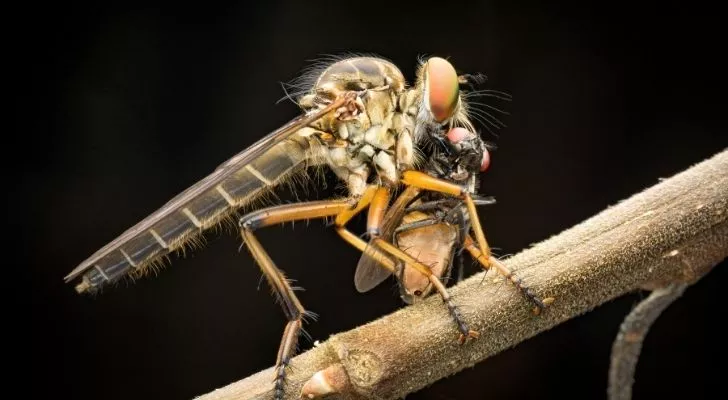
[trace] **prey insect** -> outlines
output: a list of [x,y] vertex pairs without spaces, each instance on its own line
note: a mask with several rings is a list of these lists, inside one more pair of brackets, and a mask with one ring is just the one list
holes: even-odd
[[[432,148],[428,160],[422,167],[422,171],[445,182],[461,185],[471,191],[472,203],[463,198],[454,197],[441,191],[427,191],[415,186],[408,186],[394,202],[385,216],[380,229],[370,227],[369,234],[384,238],[413,258],[412,262],[418,262],[428,266],[432,272],[442,280],[451,278],[457,255],[460,277],[463,269],[461,252],[465,251],[485,269],[495,268],[497,272],[510,281],[535,305],[534,313],[544,308],[544,303],[537,297],[501,262],[490,254],[490,249],[485,240],[485,246],[479,246],[478,231],[483,232],[482,226],[472,226],[471,215],[475,224],[479,222],[472,206],[489,205],[496,201],[492,198],[479,198],[474,191],[478,186],[478,176],[488,168],[490,161],[488,149],[479,136],[462,128],[453,128],[443,137],[437,132],[431,132],[428,145]],[[389,277],[392,272],[396,272],[401,296],[405,303],[410,304],[429,295],[434,288],[412,264],[390,255],[380,249],[372,242],[364,251],[355,272],[355,284],[360,293],[370,290]],[[471,227],[475,237],[470,233]]]
[[[334,60],[305,74],[297,84],[303,88],[296,100],[303,113],[235,156],[85,260],[64,278],[68,282],[75,282],[77,292],[96,292],[124,278],[143,275],[153,264],[186,244],[295,174],[311,166],[327,166],[346,184],[347,194],[344,198],[279,205],[252,211],[237,221],[243,242],[259,266],[278,299],[288,320],[277,356],[274,395],[277,400],[283,398],[286,368],[295,352],[306,312],[285,276],[255,236],[255,230],[284,222],[333,217],[336,232],[347,242],[364,253],[354,276],[357,290],[367,291],[394,273],[399,280],[404,300],[410,302],[435,290],[441,296],[459,331],[459,342],[479,335],[466,324],[441,279],[450,269],[456,249],[465,248],[484,268],[494,268],[512,281],[540,309],[544,305],[501,263],[492,256],[475,207],[488,202],[476,196],[477,178],[489,155],[471,120],[478,115],[469,105],[461,84],[467,83],[469,75],[458,76],[452,64],[439,56],[420,61],[415,86],[408,86],[401,71],[391,62],[377,57],[353,56]],[[367,225],[368,242],[346,228],[347,222],[368,208]],[[439,244],[438,250],[423,254],[428,241]],[[423,166],[421,156],[428,148],[432,151]],[[403,186],[404,190],[390,203],[394,191]],[[484,91],[480,94],[499,96],[500,92]]]

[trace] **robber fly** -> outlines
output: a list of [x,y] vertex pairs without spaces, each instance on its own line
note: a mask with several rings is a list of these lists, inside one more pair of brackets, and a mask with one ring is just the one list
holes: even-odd
[[[347,187],[346,198],[278,205],[253,211],[240,218],[238,223],[243,241],[265,276],[281,304],[287,321],[276,362],[275,399],[282,399],[287,365],[294,354],[304,318],[310,315],[299,301],[288,281],[255,236],[256,229],[290,221],[317,218],[333,218],[335,230],[343,239],[364,253],[355,273],[356,288],[362,291],[369,290],[394,273],[399,278],[405,300],[422,297],[433,290],[439,293],[457,325],[461,343],[478,335],[462,318],[440,278],[450,267],[456,241],[466,249],[486,268],[494,268],[512,280],[540,310],[544,303],[531,294],[506,268],[492,256],[476,212],[476,204],[488,203],[475,195],[477,176],[487,157],[486,148],[471,122],[470,109],[460,85],[467,82],[468,75],[458,76],[450,61],[437,57],[421,60],[415,85],[409,88],[402,73],[393,63],[378,57],[352,56],[334,60],[307,73],[296,83],[306,88],[295,99],[302,111],[300,115],[219,166],[215,171],[177,196],[84,261],[64,278],[68,282],[74,281],[77,292],[95,292],[123,278],[143,275],[155,262],[188,244],[204,232],[298,172],[310,166],[328,166]],[[345,224],[368,207],[367,241],[347,229]],[[429,256],[415,250],[425,248],[423,240],[432,239],[443,245]],[[418,152],[429,145],[436,147],[422,168]],[[389,206],[393,191],[401,186],[405,188]]]

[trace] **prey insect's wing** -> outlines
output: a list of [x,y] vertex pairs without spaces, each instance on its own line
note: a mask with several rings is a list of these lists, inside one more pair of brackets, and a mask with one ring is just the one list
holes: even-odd
[[[300,154],[294,157],[286,153],[287,148],[277,148],[303,128],[344,104],[344,99],[338,99],[324,108],[299,116],[272,132],[219,166],[214,172],[176,196],[159,209],[106,245],[80,264],[63,279],[68,282],[87,272],[95,270],[94,279],[98,279],[99,283],[107,283],[154,258],[167,253],[179,244],[191,232],[207,228],[202,215],[213,215],[209,212],[226,210],[244,205],[247,199],[246,195],[272,184],[263,174],[267,172],[272,176],[303,161],[304,155]],[[84,286],[77,286],[78,292],[89,288]]]
[[[370,241],[359,260],[355,273],[355,287],[361,293],[369,291],[387,279],[391,274],[390,270],[382,266],[383,260],[395,265],[399,262],[387,254]],[[396,199],[387,211],[383,219],[380,235],[383,239],[391,243],[395,229],[399,226],[405,213],[407,206],[416,198],[420,190],[409,185]]]

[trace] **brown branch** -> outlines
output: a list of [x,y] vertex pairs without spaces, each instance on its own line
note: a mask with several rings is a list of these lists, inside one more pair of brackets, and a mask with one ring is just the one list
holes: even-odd
[[675,301],[680,298],[689,285],[688,283],[680,282],[656,289],[645,299],[640,302],[627,316],[620,327],[619,332],[613,344],[609,373],[608,400],[628,400],[632,398],[632,389],[637,364],[643,343],[650,328],[665,309]]
[[[506,260],[507,264],[542,298],[553,297],[557,300],[540,316],[531,315],[529,304],[512,286],[493,281],[496,275],[480,273],[462,282],[451,290],[454,298],[461,307],[466,321],[482,336],[461,346],[456,343],[458,333],[440,299],[434,296],[421,304],[410,306],[350,331],[334,335],[328,341],[292,359],[285,399],[299,398],[303,386],[317,371],[327,369],[326,378],[344,393],[337,398],[351,399],[370,398],[392,399],[401,397],[466,368],[554,326],[586,312],[621,295],[646,287],[658,287],[675,282],[692,282],[728,256],[728,149],[723,152],[612,207],[568,230]],[[271,398],[273,369],[270,368],[199,398],[204,400]]]

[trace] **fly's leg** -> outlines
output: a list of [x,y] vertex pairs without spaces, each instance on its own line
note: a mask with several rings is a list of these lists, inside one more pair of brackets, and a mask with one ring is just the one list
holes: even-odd
[[522,280],[513,273],[510,269],[497,259],[491,255],[487,255],[479,249],[469,234],[465,239],[464,248],[486,269],[494,268],[498,273],[508,280],[513,283],[516,288],[531,302],[535,305],[534,314],[538,314],[549,304],[553,302],[553,298],[547,298],[542,300],[532,293],[529,287],[524,284]]
[[[386,211],[390,195],[390,190],[386,187],[379,187],[373,197],[370,205],[367,226],[367,230],[371,238],[372,243],[384,252],[410,265],[425,276],[442,297],[443,301],[446,305],[450,314],[455,321],[460,332],[459,342],[462,344],[469,338],[476,338],[479,336],[478,332],[470,329],[467,323],[465,323],[458,308],[454,303],[445,287],[437,276],[433,274],[429,267],[428,267],[387,241],[379,237],[380,226],[382,221],[382,217]],[[348,232],[348,236],[347,240],[362,251],[370,251],[367,247],[367,243],[360,238],[343,229],[343,225],[349,220],[344,218],[340,220],[337,217],[337,229],[343,237]],[[350,219],[353,215],[346,215]]]
[[480,255],[475,257],[485,269],[495,268],[501,274],[515,284],[518,289],[535,305],[534,313],[538,314],[554,299],[550,298],[543,301],[536,296],[527,288],[523,285],[521,280],[515,276],[506,266],[492,256],[490,248],[486,240],[485,235],[478,216],[475,203],[472,197],[465,188],[458,185],[426,174],[418,171],[405,171],[402,176],[403,183],[423,189],[451,195],[462,199],[466,206],[470,219],[471,228],[475,235],[475,244],[469,234],[466,236],[465,241],[466,247],[470,242],[469,250],[473,255],[473,250],[477,250]]
[[381,238],[376,237],[372,240],[385,252],[408,264],[427,277],[430,282],[440,295],[446,305],[451,316],[455,321],[460,332],[460,336],[458,340],[462,345],[468,338],[478,338],[479,332],[470,329],[468,324],[464,321],[459,309],[452,299],[450,295],[441,281],[428,267],[400,249]]
[[352,208],[356,204],[351,200],[342,200],[321,201],[277,206],[256,211],[242,217],[239,222],[242,237],[244,242],[261,269],[280,303],[288,322],[285,328],[277,356],[275,374],[275,400],[283,400],[286,369],[296,349],[299,335],[301,331],[303,319],[307,314],[282,271],[278,269],[253,233],[256,229],[280,223],[304,219],[321,218],[334,216]]
[[[377,246],[371,246],[357,235],[346,229],[346,224],[357,215],[365,208],[370,206],[377,196],[378,186],[371,185],[365,191],[356,207],[343,211],[336,216],[334,223],[335,230],[345,241],[363,253],[367,253],[378,261],[382,267],[386,268],[393,272],[395,271],[395,265],[390,258],[386,256],[375,247]],[[382,194],[379,194],[379,198],[376,202],[382,201]],[[370,207],[370,215],[372,214]]]

